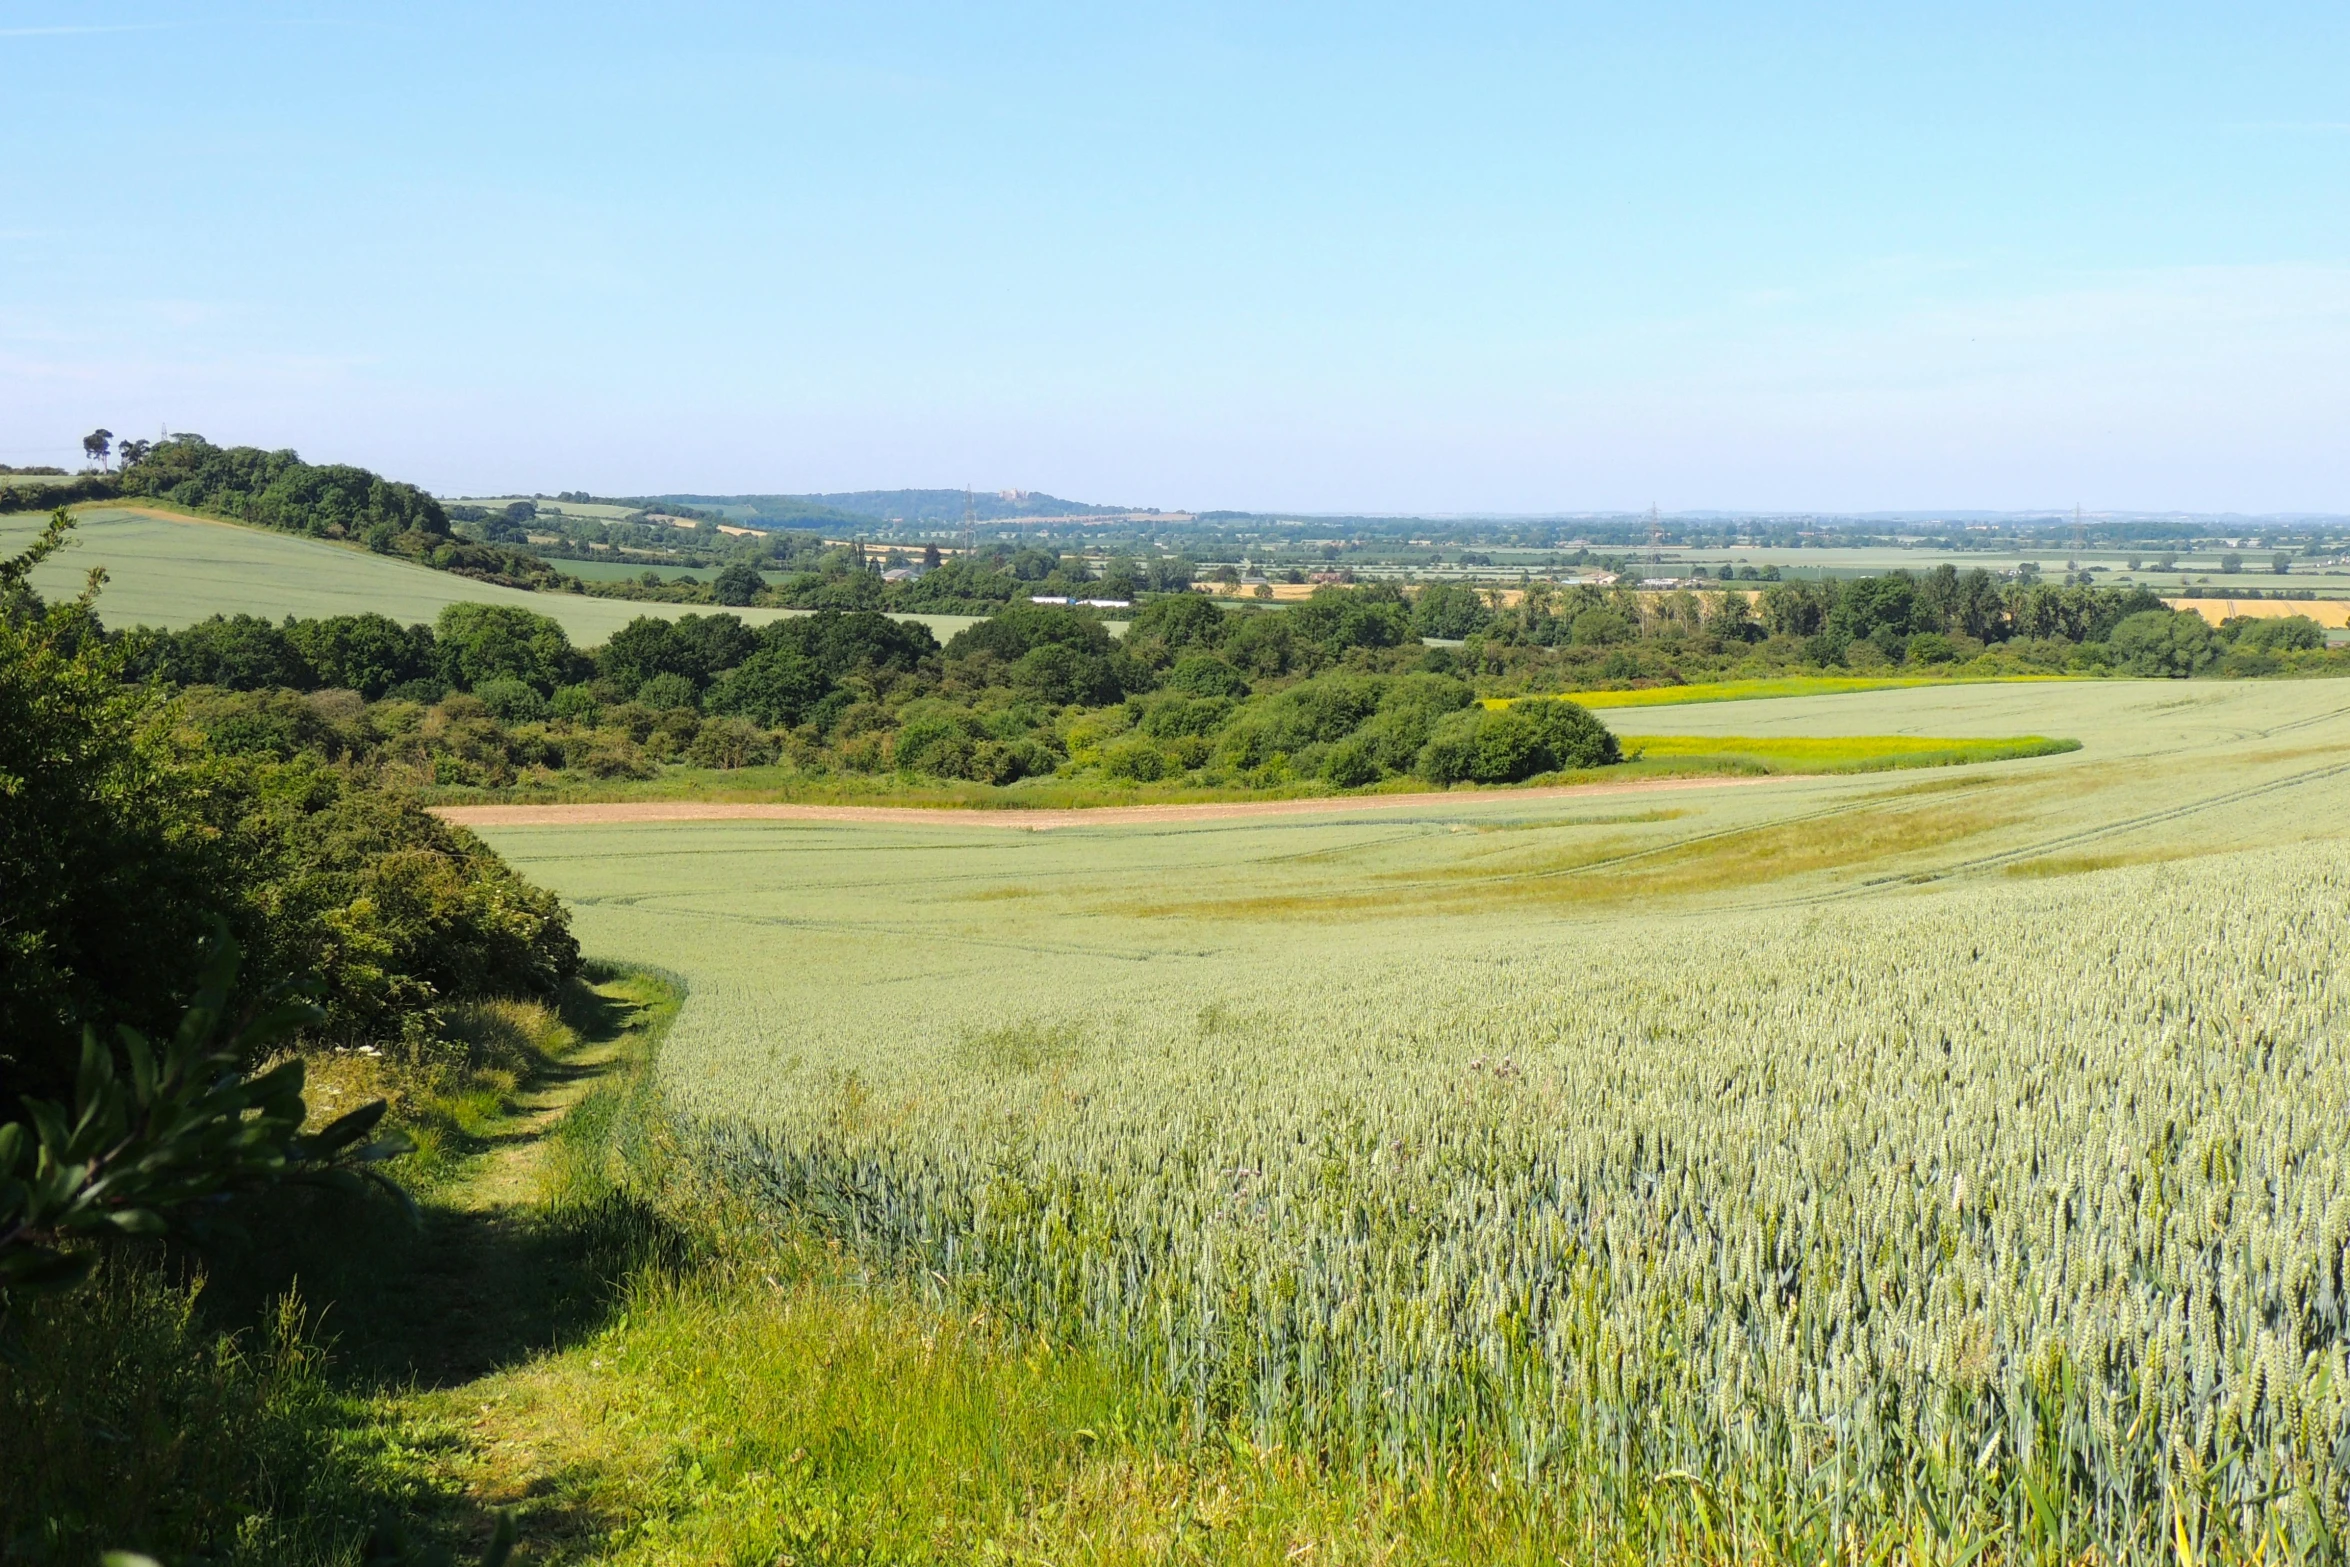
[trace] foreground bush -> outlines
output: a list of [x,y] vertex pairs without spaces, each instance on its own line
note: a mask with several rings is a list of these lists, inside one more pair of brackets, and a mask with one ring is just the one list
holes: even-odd
[[75,1069],[85,1020],[163,1031],[196,981],[212,921],[227,920],[257,988],[290,978],[317,982],[324,1035],[350,1041],[402,1033],[436,1000],[476,994],[549,993],[577,966],[577,950],[558,902],[519,879],[472,836],[439,822],[411,799],[331,764],[314,737],[332,730],[311,708],[247,704],[204,733],[183,727],[167,690],[125,681],[127,649],[102,637],[88,603],[48,606],[24,592],[15,582],[0,619],[0,887],[0,1118],[13,1117],[18,1093],[61,1096]]

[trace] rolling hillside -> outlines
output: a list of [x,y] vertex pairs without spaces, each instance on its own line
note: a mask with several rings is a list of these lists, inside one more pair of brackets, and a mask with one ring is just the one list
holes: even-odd
[[[576,644],[593,647],[629,621],[645,615],[675,616],[708,608],[518,591],[434,570],[353,547],[245,526],[126,506],[102,506],[80,511],[73,544],[33,572],[33,586],[49,598],[77,593],[90,566],[103,566],[109,574],[100,609],[109,626],[152,625],[176,629],[220,613],[310,617],[375,611],[405,622],[431,622],[446,605],[459,602],[511,603],[557,619]],[[0,551],[12,551],[36,533],[43,519],[38,513],[0,517]],[[943,638],[969,623],[969,617],[915,616]],[[754,624],[783,617],[792,611],[749,609],[733,611]]]

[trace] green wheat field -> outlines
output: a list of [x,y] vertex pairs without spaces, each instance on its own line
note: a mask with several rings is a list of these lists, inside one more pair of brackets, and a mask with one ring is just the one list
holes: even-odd
[[1357,814],[1065,829],[738,823],[494,830],[493,846],[570,900],[589,949],[667,966],[691,987],[661,1069],[671,1100],[750,1190],[814,1220],[851,1253],[1103,1352],[1194,1425],[1402,1476],[1467,1466],[1540,1488],[1597,1537],[1699,1545],[1736,1519],[1911,1530],[1924,1560],[1950,1542],[2029,1538],[2051,1554],[2168,1555],[2167,1522],[2186,1507],[2305,1543],[2341,1538],[2350,1437],[2350,1058],[2341,930],[2350,887],[2350,693],[2333,684],[2050,683],[1866,691],[1607,715],[1615,727],[1733,737],[2063,735],[2079,750],[1962,767],[1548,799],[1490,793]]
[[[109,574],[99,605],[109,627],[153,626],[177,630],[217,614],[318,617],[375,612],[405,623],[431,623],[450,603],[481,602],[513,605],[556,619],[577,646],[595,646],[639,616],[712,612],[707,607],[524,591],[469,579],[347,545],[228,522],[123,507],[76,507],[77,524],[68,547],[32,571],[31,585],[50,600],[72,598],[94,566]],[[20,547],[38,533],[46,514],[0,516],[0,554]],[[941,641],[975,621],[976,616],[903,616],[929,625]],[[799,611],[745,608],[727,611],[758,625]]]

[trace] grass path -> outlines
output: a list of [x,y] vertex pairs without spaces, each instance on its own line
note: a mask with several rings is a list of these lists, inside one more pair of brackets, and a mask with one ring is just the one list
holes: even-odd
[[611,1521],[565,1473],[577,1463],[564,1427],[576,1425],[576,1409],[516,1395],[550,1367],[567,1364],[569,1348],[605,1329],[643,1253],[641,1216],[604,1202],[564,1203],[558,1162],[561,1126],[597,1089],[644,1062],[679,998],[631,975],[595,987],[604,1008],[579,1044],[508,1095],[499,1118],[476,1133],[480,1150],[432,1197],[416,1268],[388,1291],[415,1303],[428,1330],[378,1346],[408,1364],[404,1385],[376,1399],[370,1418],[425,1461],[428,1486],[453,1506],[448,1520],[461,1537],[486,1538],[496,1512],[517,1511],[533,1536],[529,1560],[544,1562],[589,1557]]
[[[250,1227],[256,1244],[214,1273],[205,1297],[223,1327],[266,1322],[282,1295],[299,1299],[339,1409],[323,1448],[341,1455],[351,1485],[468,1557],[488,1538],[498,1511],[515,1510],[530,1538],[520,1559],[534,1564],[592,1559],[616,1514],[584,1502],[564,1467],[580,1458],[563,1425],[581,1426],[577,1404],[554,1408],[513,1395],[547,1367],[580,1366],[594,1382],[593,1357],[573,1353],[609,1329],[646,1264],[677,1252],[672,1235],[644,1204],[582,1179],[608,1152],[598,1139],[573,1137],[568,1122],[590,1103],[625,1094],[682,998],[670,984],[627,970],[567,995],[561,1011],[575,1041],[507,1091],[406,1089],[404,1116],[426,1146],[405,1176],[416,1193],[419,1223],[410,1224],[386,1203],[288,1191]],[[353,1082],[353,1091],[383,1092],[388,1082]],[[318,1075],[332,1082],[331,1056]]]
[[491,1148],[455,1195],[463,1211],[496,1215],[519,1209],[535,1200],[547,1151],[546,1138],[558,1123],[623,1057],[635,1041],[626,1033],[588,1043],[546,1069],[513,1098],[509,1124],[491,1136]]

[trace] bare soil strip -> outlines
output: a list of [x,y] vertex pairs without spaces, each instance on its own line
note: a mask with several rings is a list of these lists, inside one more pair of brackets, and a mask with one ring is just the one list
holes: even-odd
[[901,826],[970,826],[1044,832],[1068,827],[1172,824],[1248,817],[1361,813],[1365,812],[1739,787],[1794,781],[1802,775],[1654,779],[1618,784],[1583,784],[1524,790],[1455,791],[1229,802],[1052,809],[982,809],[951,807],[890,807],[699,801],[663,801],[435,806],[433,813],[454,825],[485,828],[756,820],[827,822]]

